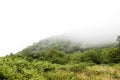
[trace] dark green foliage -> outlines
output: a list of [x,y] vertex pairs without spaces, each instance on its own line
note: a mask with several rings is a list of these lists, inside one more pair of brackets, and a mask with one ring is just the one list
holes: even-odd
[[[75,52],[71,54],[66,54],[65,52],[61,51],[60,51],[58,47],[52,47],[47,50],[43,51],[32,52],[29,48],[28,50],[27,48],[23,50],[23,51],[16,55],[16,58],[18,54],[18,58],[19,57],[27,59],[29,61],[35,60],[35,59],[37,60],[48,61],[52,63],[61,64],[63,65],[64,64],[72,62],[73,63],[77,63],[86,62],[99,64],[103,63],[107,64],[105,63],[119,63],[120,61],[120,52],[119,48],[111,48],[95,49],[90,49],[83,52],[77,51],[79,52]],[[11,57],[13,56],[15,55],[11,55]]]
[[57,50],[53,48],[54,49],[50,49],[50,50],[46,52],[45,60],[49,61],[53,63],[59,64],[63,64],[67,63],[66,54],[63,52]]
[[120,52],[119,48],[107,48],[100,50],[102,51],[101,54],[102,54],[101,57],[101,62],[104,63],[119,63],[120,61]]
[[84,53],[78,52],[77,52],[73,54],[70,55],[70,60],[75,63],[87,62],[92,63],[101,64],[102,63],[106,64],[111,63],[119,63],[120,61],[120,52],[119,48],[105,48],[101,49],[92,49],[82,52]]
[[91,49],[87,51],[86,50],[83,54],[84,58],[84,60],[88,62],[92,62],[95,63],[100,64],[100,58],[101,54],[99,49]]
[[78,51],[81,51],[83,49],[80,47],[80,43],[79,45],[78,43],[67,40],[62,40],[48,39],[44,39],[46,40],[42,40],[37,43],[33,44],[33,45],[28,47],[28,49],[29,49],[33,52],[42,51],[47,50],[52,47],[58,47],[58,50],[61,51],[62,51],[66,53],[70,53]]

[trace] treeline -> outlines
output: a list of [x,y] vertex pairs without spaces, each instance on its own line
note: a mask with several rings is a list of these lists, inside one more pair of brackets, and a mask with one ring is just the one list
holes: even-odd
[[95,49],[90,49],[83,52],[81,52],[79,51],[68,54],[62,51],[58,50],[58,48],[54,47],[51,48],[47,50],[43,51],[32,52],[31,49],[25,48],[27,49],[25,49],[21,52],[13,56],[20,57],[21,57],[27,60],[31,61],[35,59],[36,60],[44,61],[48,61],[52,63],[60,64],[73,63],[90,62],[88,63],[103,64],[118,63],[120,62],[120,49],[116,47],[109,48]]

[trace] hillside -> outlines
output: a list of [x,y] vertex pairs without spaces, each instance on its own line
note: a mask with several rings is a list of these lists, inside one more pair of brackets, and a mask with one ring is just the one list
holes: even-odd
[[42,40],[37,43],[35,43],[31,46],[27,47],[30,49],[34,52],[37,51],[41,51],[46,50],[52,47],[56,47],[61,51],[65,51],[63,52],[69,53],[79,51],[83,50],[82,49],[82,48],[80,44],[81,43],[77,43],[69,40],[62,40],[49,38],[49,39]]
[[57,40],[45,39],[26,48],[15,54],[11,54],[5,57],[1,57],[0,60],[0,80],[45,80],[107,80],[119,80],[120,78],[120,49],[114,44],[115,45],[108,44],[110,45],[106,45],[94,47],[83,48],[80,43],[78,43],[66,40]]
[[85,45],[85,43],[83,44],[81,40],[80,42],[80,40],[76,42],[76,41],[69,39],[64,39],[57,37],[50,37],[52,38],[47,38],[43,40],[39,40],[41,41],[35,43],[32,45],[27,47],[27,49],[31,50],[33,53],[35,52],[47,50],[50,48],[55,47],[59,50],[67,53],[71,53],[79,51],[83,52],[85,50],[93,48],[106,48],[113,47],[117,47],[117,43],[113,42],[114,43],[103,43],[105,42],[97,44],[87,43],[87,41]]

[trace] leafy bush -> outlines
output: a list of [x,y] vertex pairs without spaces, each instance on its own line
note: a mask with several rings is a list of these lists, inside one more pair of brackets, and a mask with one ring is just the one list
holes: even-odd
[[101,55],[102,53],[101,58],[101,63],[119,63],[120,61],[120,50],[117,48],[104,48],[103,50],[102,48]]

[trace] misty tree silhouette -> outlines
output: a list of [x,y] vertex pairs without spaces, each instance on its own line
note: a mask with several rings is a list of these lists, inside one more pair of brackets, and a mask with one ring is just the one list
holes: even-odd
[[117,38],[118,44],[119,48],[120,46],[120,36],[119,34]]

